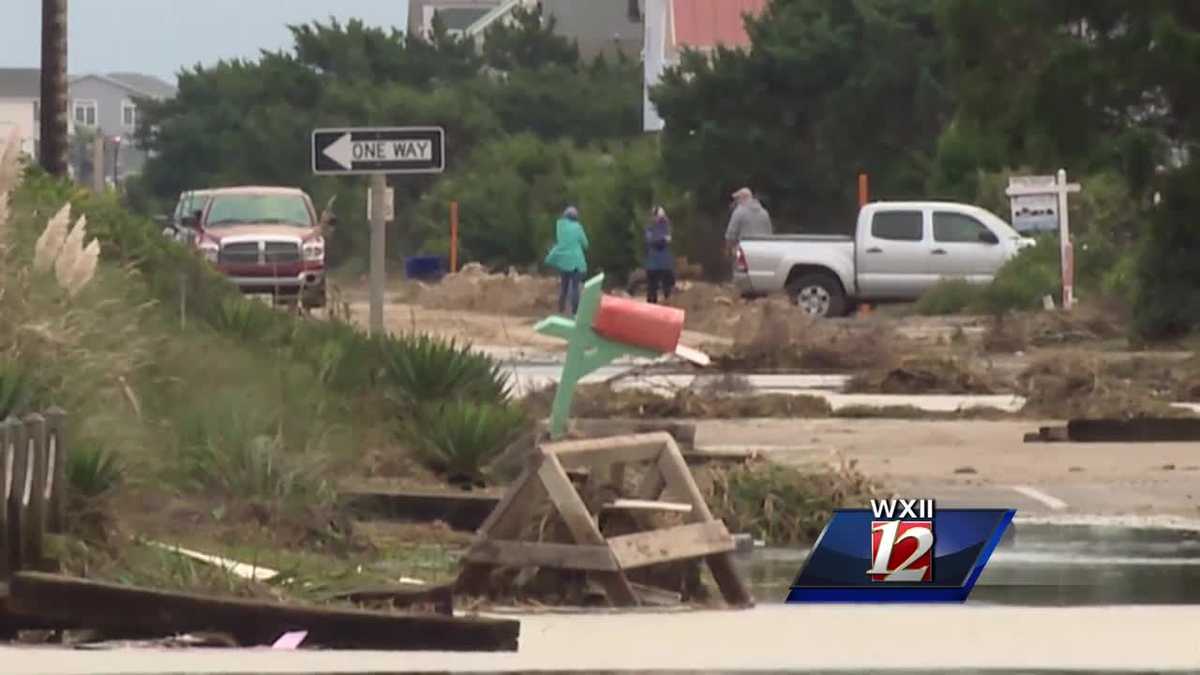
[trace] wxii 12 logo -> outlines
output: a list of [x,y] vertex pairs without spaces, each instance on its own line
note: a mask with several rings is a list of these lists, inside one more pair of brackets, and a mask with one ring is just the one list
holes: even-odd
[[840,509],[834,512],[792,585],[787,602],[962,602],[967,598],[1016,513],[1013,509],[935,509],[934,499],[897,499],[871,500],[869,509]]

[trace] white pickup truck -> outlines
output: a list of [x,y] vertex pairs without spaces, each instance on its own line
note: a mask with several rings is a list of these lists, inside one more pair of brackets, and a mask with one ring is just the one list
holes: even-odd
[[842,316],[858,302],[913,301],[941,279],[962,278],[974,283],[988,283],[1001,266],[1023,248],[1036,242],[1020,235],[1008,223],[983,208],[959,203],[910,201],[869,203],[859,211],[855,235],[779,235],[744,238],[737,247],[734,280],[742,294],[752,296],[786,291],[807,314],[818,316]]

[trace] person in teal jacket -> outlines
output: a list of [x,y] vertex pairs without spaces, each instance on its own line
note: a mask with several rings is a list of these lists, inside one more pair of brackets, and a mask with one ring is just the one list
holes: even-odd
[[587,270],[586,253],[589,243],[583,227],[579,220],[578,210],[573,206],[569,206],[556,224],[556,242],[545,258],[545,263],[559,271],[560,277],[559,314],[565,314],[569,299],[572,315],[577,312],[580,299],[582,280]]

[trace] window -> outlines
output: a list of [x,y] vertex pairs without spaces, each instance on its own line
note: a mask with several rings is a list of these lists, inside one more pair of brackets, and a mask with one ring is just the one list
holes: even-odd
[[206,218],[206,225],[211,227],[249,223],[272,223],[311,227],[313,222],[306,200],[298,194],[231,194],[211,198],[211,207]]
[[122,104],[122,123],[125,128],[130,129],[136,129],[137,123],[137,108],[135,104],[129,101],[124,101]]
[[74,102],[74,120],[77,125],[92,127],[97,126],[97,103],[93,101],[78,100]]
[[902,241],[921,241],[923,237],[923,214],[919,211],[881,211],[874,214],[872,222],[872,236],[879,239]]
[[982,243],[981,235],[990,231],[979,220],[967,215],[958,213],[936,212],[933,215],[933,223],[934,239],[939,242],[964,243]]

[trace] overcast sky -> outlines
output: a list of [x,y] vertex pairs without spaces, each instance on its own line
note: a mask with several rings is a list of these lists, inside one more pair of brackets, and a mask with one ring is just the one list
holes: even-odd
[[[261,49],[275,50],[292,46],[286,25],[316,20],[361,18],[366,24],[404,29],[407,19],[408,0],[69,0],[69,71],[72,75],[96,72],[131,71],[159,76],[173,83],[178,70],[200,63],[207,65],[223,58],[255,58]],[[41,0],[0,0],[0,67],[39,67]]]

